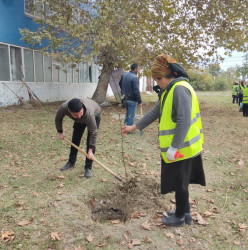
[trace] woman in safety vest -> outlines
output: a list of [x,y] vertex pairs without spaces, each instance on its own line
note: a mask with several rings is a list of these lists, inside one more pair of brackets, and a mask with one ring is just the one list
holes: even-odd
[[232,98],[233,98],[232,102],[233,104],[238,102],[237,95],[239,88],[239,86],[237,82],[234,82],[233,86],[232,87]]
[[159,136],[161,155],[161,193],[164,194],[175,191],[176,211],[167,211],[167,216],[162,218],[162,223],[167,226],[183,226],[186,224],[192,225],[192,219],[190,209],[188,187],[190,183],[205,186],[205,176],[203,168],[201,153],[202,149],[203,137],[201,120],[198,102],[195,92],[189,83],[189,79],[188,75],[182,67],[176,63],[176,60],[165,54],[160,54],[154,61],[151,69],[153,78],[163,91],[160,101],[144,116],[135,124],[131,126],[126,126],[121,129],[124,135],[137,129],[142,130],[157,119],[159,119]]

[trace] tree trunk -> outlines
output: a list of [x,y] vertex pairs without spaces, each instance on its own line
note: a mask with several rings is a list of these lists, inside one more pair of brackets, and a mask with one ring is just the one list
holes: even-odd
[[99,104],[100,104],[106,101],[106,98],[107,90],[110,79],[113,69],[113,63],[104,63],[102,68],[97,87],[93,95],[92,99],[95,101]]

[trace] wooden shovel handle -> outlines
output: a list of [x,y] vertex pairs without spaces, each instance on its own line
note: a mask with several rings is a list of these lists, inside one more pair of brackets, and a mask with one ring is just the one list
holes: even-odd
[[[119,176],[106,166],[95,158],[94,156],[92,159],[92,160],[96,162],[96,163],[102,167],[110,173],[117,179],[122,182],[123,182],[123,179]],[[63,139],[67,142],[67,143],[71,145],[77,149],[87,157],[88,157],[88,154],[83,150],[79,147],[66,138]]]

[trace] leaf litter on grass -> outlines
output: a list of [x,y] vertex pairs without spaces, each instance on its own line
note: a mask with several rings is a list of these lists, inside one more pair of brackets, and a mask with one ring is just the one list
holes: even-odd
[[[102,247],[109,249],[123,249],[140,247],[147,249],[184,248],[188,249],[231,248],[235,246],[242,249],[247,247],[247,201],[247,156],[245,151],[240,149],[240,139],[243,148],[247,148],[247,137],[246,122],[232,105],[227,106],[202,97],[200,104],[205,139],[203,155],[207,181],[207,187],[191,186],[190,191],[192,212],[195,224],[179,229],[161,227],[161,218],[166,210],[174,208],[174,194],[160,195],[160,168],[157,132],[158,126],[156,122],[146,129],[143,136],[133,135],[124,138],[124,147],[127,170],[131,178],[128,186],[123,186],[104,170],[94,165],[93,172],[94,176],[90,181],[82,177],[84,157],[79,156],[75,169],[62,173],[58,170],[69,155],[69,147],[58,140],[54,126],[55,111],[60,104],[51,104],[32,110],[23,110],[16,107],[0,109],[0,115],[5,117],[1,120],[2,138],[0,142],[2,158],[0,200],[2,204],[0,227],[2,234],[1,243],[8,249],[13,249],[13,245],[28,249],[39,249],[48,245],[52,249],[82,249]],[[112,114],[126,113],[118,106],[104,107],[99,134],[96,157],[120,175],[125,176],[121,154],[121,141],[119,121],[114,118]],[[65,119],[64,125],[68,138],[72,130],[72,121]],[[29,220],[33,218],[33,222],[25,226],[18,226],[18,222]],[[144,104],[144,113],[155,104]],[[14,130],[8,129],[15,115]],[[84,135],[81,147],[85,147],[86,135]],[[87,239],[90,235],[95,238],[90,243]]]

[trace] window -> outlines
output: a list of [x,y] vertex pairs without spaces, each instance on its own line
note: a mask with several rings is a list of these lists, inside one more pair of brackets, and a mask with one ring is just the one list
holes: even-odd
[[42,53],[36,51],[34,52],[35,64],[35,68],[36,82],[42,82],[44,81],[43,66],[43,57]]
[[91,84],[92,82],[92,67],[93,66],[89,65],[89,78]]
[[52,82],[52,58],[50,57],[44,56],[44,68],[45,78],[45,82]]
[[25,0],[24,4],[25,10],[25,14],[31,15],[33,16],[35,15],[34,8],[34,0]]
[[60,68],[60,64],[55,61],[54,61],[52,70],[53,72],[53,82],[59,82],[59,78]]
[[85,82],[84,75],[84,64],[82,63],[79,64],[80,77],[79,81],[80,83],[84,83]]
[[73,82],[72,77],[72,69],[71,65],[68,65],[67,68],[67,81],[68,83],[72,83]]
[[9,61],[8,46],[6,45],[0,44],[0,80],[5,81],[10,81],[10,74],[9,65]]
[[73,83],[78,83],[79,81],[79,69],[78,64],[72,64],[73,74]]
[[33,52],[32,50],[24,49],[24,57],[25,73],[25,78],[27,82],[33,82],[35,81],[34,76],[34,67],[33,56]]
[[60,77],[60,82],[62,83],[66,83],[67,81],[67,66],[65,65],[63,66],[61,66]]
[[43,13],[45,13],[45,15],[50,15],[52,14],[47,3],[42,3],[45,1],[37,0],[25,0],[24,4],[25,10],[25,14],[29,16],[35,17],[44,18]]
[[10,49],[10,53],[11,71],[12,81],[21,81],[23,76],[22,67],[22,61],[21,48],[11,46]]

